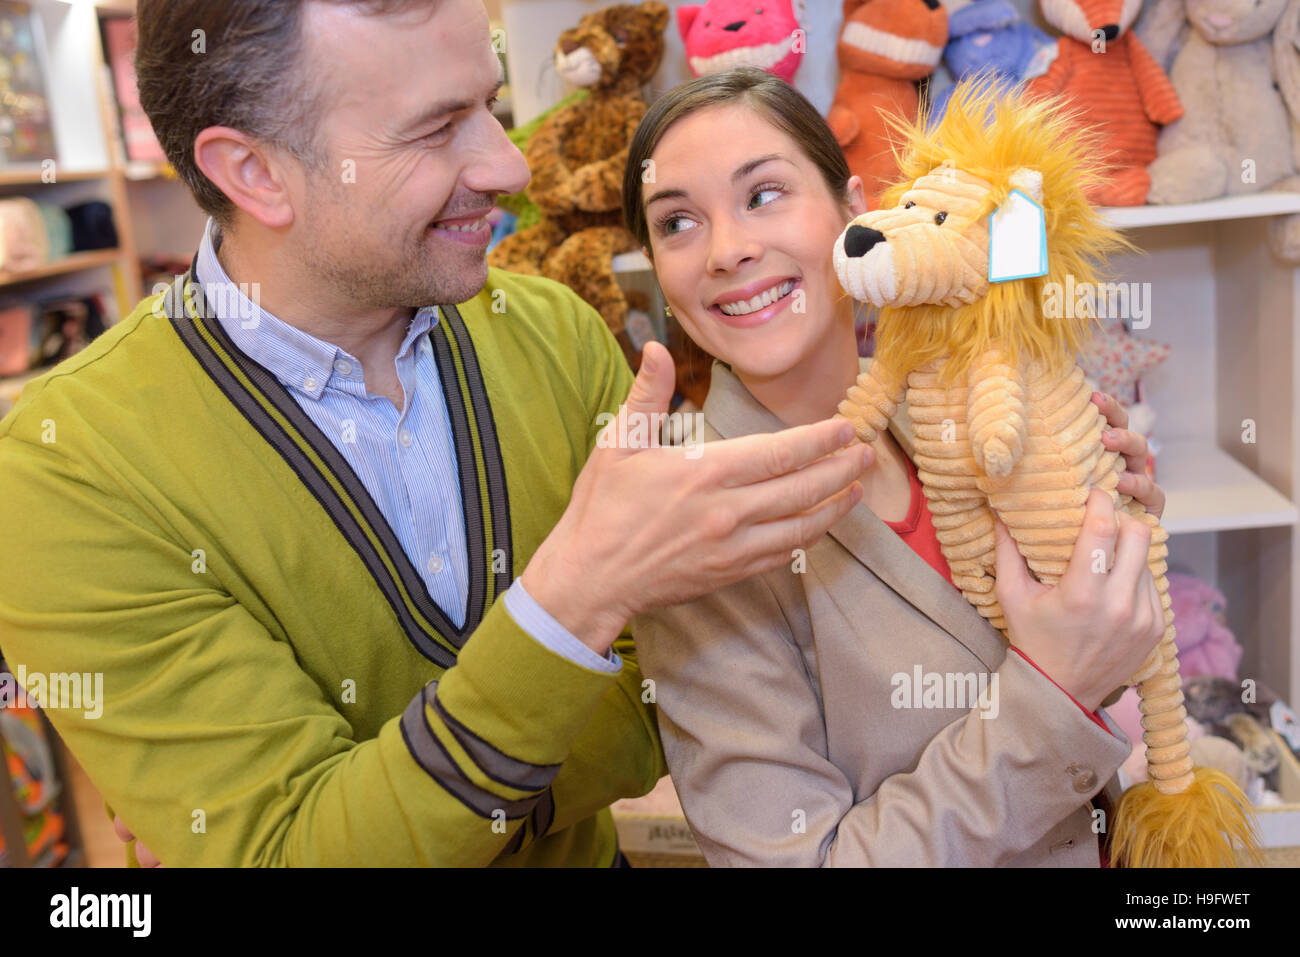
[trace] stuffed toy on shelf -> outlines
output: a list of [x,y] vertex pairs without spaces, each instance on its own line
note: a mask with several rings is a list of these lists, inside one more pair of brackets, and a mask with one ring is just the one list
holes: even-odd
[[806,35],[802,26],[805,17],[804,0],[709,0],[703,5],[682,5],[676,11],[678,27],[685,47],[689,69],[694,77],[723,72],[739,67],[751,67],[763,70],[791,83],[806,51]]
[[1286,102],[1300,103],[1300,78],[1273,67],[1273,31],[1289,8],[1293,21],[1299,8],[1295,0],[1262,0],[1250,6],[1215,5],[1174,0],[1156,0],[1140,25],[1139,34],[1153,38],[1152,54],[1158,58],[1169,57],[1170,78],[1184,109],[1182,118],[1165,127],[1159,134],[1156,158],[1149,168],[1151,179],[1150,202],[1156,204],[1187,203],[1266,190],[1297,172],[1292,124]]
[[917,81],[929,76],[939,61],[948,37],[947,12],[938,0],[845,0],[837,53],[841,76],[827,121],[845,155],[852,173],[862,177],[869,208],[877,208],[880,193],[896,177],[897,167],[886,118],[894,114],[910,121],[917,117],[919,102]]
[[1234,845],[1254,849],[1249,807],[1231,779],[1211,769],[1193,767],[1189,755],[1166,573],[1167,533],[1142,505],[1115,490],[1126,461],[1100,442],[1105,419],[1090,399],[1093,387],[1075,361],[1095,320],[1087,310],[1048,307],[1053,293],[1071,282],[1099,283],[1107,255],[1132,246],[1104,223],[1086,195],[1102,176],[1092,135],[1078,127],[1066,101],[966,82],[958,85],[940,125],[895,123],[905,144],[898,181],[885,193],[884,208],[853,219],[833,249],[835,269],[847,293],[880,309],[875,358],[839,407],[864,442],[872,442],[906,398],[913,427],[915,464],[954,583],[990,624],[1006,633],[1006,621],[996,598],[994,513],[1002,520],[1037,579],[1052,586],[1064,575],[1081,527],[1091,485],[1108,493],[1116,506],[1152,528],[1148,562],[1165,610],[1165,635],[1131,682],[1140,686],[1151,781],[1127,791],[1111,829],[1114,857],[1128,866],[1202,866],[1235,864]]
[[[556,70],[563,79],[588,89],[588,96],[550,115],[532,135],[525,155],[533,176],[527,194],[541,212],[540,221],[503,239],[487,257],[491,265],[511,271],[541,275],[564,283],[598,311],[633,362],[638,352],[625,332],[630,304],[613,271],[613,257],[640,247],[623,223],[621,204],[622,181],[632,135],[647,108],[640,87],[655,74],[662,58],[669,8],[657,0],[647,0],[639,5],[609,6],[582,17],[577,26],[561,34],[555,50]],[[646,308],[649,302],[637,302],[637,308]]]
[[1164,70],[1130,29],[1142,4],[1133,0],[1041,0],[1041,10],[1048,23],[1065,34],[1058,38],[1058,55],[1046,74],[1029,82],[1031,95],[1063,94],[1079,113],[1079,121],[1102,131],[1100,146],[1110,157],[1104,178],[1090,190],[1088,198],[1095,204],[1110,206],[1144,206],[1152,183],[1146,167],[1155,159],[1158,127],[1172,123],[1184,114],[1179,98]]
[[[982,76],[995,83],[1013,85],[1044,74],[1059,51],[1055,39],[1033,25],[1024,21],[1009,0],[972,0],[964,6],[950,6],[948,14],[949,39],[944,52],[944,62],[955,82]],[[932,123],[942,116],[953,88],[949,86],[934,96],[929,114]]]

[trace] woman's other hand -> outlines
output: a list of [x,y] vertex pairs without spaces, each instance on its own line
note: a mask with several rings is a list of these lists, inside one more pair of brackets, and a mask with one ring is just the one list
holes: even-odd
[[1128,495],[1142,504],[1149,513],[1161,518],[1167,497],[1162,489],[1146,474],[1148,451],[1147,439],[1141,434],[1127,429],[1129,418],[1128,413],[1113,396],[1098,392],[1092,392],[1091,400],[1106,418],[1109,428],[1101,434],[1104,449],[1119,452],[1126,462],[1126,470],[1120,475],[1116,489],[1119,493]]
[[1108,494],[1095,488],[1090,492],[1081,529],[1068,567],[1056,586],[1047,586],[1034,579],[1005,526],[995,516],[996,562],[996,596],[1006,618],[1009,640],[1086,709],[1093,712],[1114,689],[1122,686],[1136,673],[1163,636],[1165,628],[1163,610],[1147,561],[1152,529],[1123,510],[1117,512]]
[[[142,868],[154,868],[162,866],[159,860],[140,841],[136,840],[135,849],[137,861]],[[113,825],[117,837],[126,844],[135,838],[133,834],[122,819],[115,815]]]

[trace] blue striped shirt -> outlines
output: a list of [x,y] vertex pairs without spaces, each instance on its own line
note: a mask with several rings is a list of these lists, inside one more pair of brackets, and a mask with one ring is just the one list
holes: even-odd
[[[209,305],[236,346],[275,376],[324,435],[332,441],[374,500],[434,600],[459,628],[465,623],[469,586],[468,561],[459,477],[450,421],[428,332],[439,319],[437,305],[417,309],[398,350],[394,365],[406,396],[401,411],[387,398],[367,392],[362,365],[354,356],[271,315],[228,278],[217,256],[217,226],[210,218],[199,251],[196,271]],[[508,612],[525,631],[551,650],[593,670],[617,672],[622,664],[616,653],[602,658],[555,621],[516,580],[503,596]]]

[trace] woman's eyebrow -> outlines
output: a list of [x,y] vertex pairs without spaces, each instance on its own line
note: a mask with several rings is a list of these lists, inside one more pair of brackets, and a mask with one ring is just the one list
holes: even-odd
[[731,177],[731,181],[734,183],[748,176],[756,169],[760,166],[771,161],[784,160],[784,156],[778,153],[772,153],[747,162],[735,170]]
[[[731,175],[730,179],[732,183],[736,183],[749,175],[759,167],[769,162],[786,159],[783,155],[778,153],[773,153],[748,161],[737,168]],[[683,198],[687,196],[686,191],[681,189],[660,190],[646,200],[645,204],[647,208],[654,203],[664,199]]]

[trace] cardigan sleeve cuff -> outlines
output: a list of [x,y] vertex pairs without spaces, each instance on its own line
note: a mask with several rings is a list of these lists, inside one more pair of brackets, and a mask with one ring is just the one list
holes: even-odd
[[1098,713],[1094,711],[1089,711],[1085,708],[1046,673],[1028,656],[1016,646],[1010,646],[1012,650],[1042,674],[1068,697],[1095,723],[1109,734],[1113,734]]

